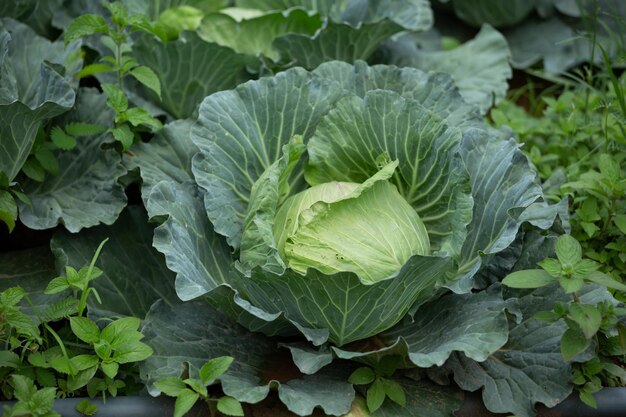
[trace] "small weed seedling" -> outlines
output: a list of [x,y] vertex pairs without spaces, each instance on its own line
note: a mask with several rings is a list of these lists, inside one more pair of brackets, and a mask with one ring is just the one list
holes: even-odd
[[406,402],[406,398],[402,386],[390,378],[397,369],[397,364],[394,357],[390,356],[382,359],[374,368],[366,367],[360,367],[352,373],[348,380],[352,385],[369,385],[366,392],[366,404],[370,412],[374,412],[382,406],[386,397],[404,408]]

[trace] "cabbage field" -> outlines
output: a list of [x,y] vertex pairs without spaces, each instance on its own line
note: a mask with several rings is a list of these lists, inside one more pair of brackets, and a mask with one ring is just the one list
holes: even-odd
[[76,415],[96,415],[117,397],[169,399],[170,414],[224,416],[464,417],[463,402],[478,395],[482,407],[505,416],[534,417],[537,407],[554,407],[569,397],[585,407],[602,407],[593,394],[626,384],[626,98],[626,3],[620,0],[5,0],[0,3],[0,409],[2,417],[65,415],[58,406],[69,397]]

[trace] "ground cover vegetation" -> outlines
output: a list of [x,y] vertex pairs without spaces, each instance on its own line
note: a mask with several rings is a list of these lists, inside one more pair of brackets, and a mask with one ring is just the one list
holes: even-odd
[[179,0],[99,2],[81,0],[19,0],[0,4],[0,392],[6,416],[55,416],[54,400],[67,397],[86,397],[76,408],[85,416],[99,413],[89,399],[139,394],[174,396],[176,417],[203,403],[211,415],[249,415],[257,404],[272,401],[293,415],[453,417],[467,391],[481,391],[484,407],[493,412],[532,417],[537,403],[553,407],[575,392],[584,403],[595,407],[594,393],[605,387],[622,387],[626,381],[626,196],[626,143],[625,6],[621,1],[517,0],[504,3],[493,0],[339,0]]

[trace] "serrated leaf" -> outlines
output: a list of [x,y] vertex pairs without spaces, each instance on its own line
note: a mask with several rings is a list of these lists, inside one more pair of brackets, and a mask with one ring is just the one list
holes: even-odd
[[127,121],[134,126],[144,125],[152,127],[154,129],[160,129],[162,126],[161,122],[157,119],[151,116],[147,110],[137,107],[135,107],[128,110],[121,115]]
[[385,393],[384,386],[381,379],[376,379],[367,391],[366,398],[367,406],[370,412],[374,412],[379,409],[382,405],[384,401],[385,397]]
[[121,143],[124,150],[128,150],[133,143],[134,135],[130,128],[129,124],[124,124],[120,126],[112,129],[111,128],[111,132],[115,139]]
[[507,286],[513,288],[537,288],[556,283],[556,279],[547,272],[543,270],[535,269],[537,270],[527,270],[517,271],[510,274],[503,279],[502,283]]
[[85,14],[77,18],[66,28],[64,36],[64,41],[66,45],[74,41],[93,34],[100,33],[106,33],[110,30],[103,17],[95,14]]
[[199,380],[191,378],[188,378],[182,381],[190,388],[202,396],[206,397],[208,395],[206,386],[203,385]]
[[177,396],[175,403],[174,413],[174,417],[182,417],[194,406],[200,395],[188,389],[183,389]]
[[572,267],[582,259],[582,249],[580,245],[577,240],[570,235],[563,235],[557,239],[555,248],[557,256],[564,268],[568,266]]
[[218,399],[217,404],[217,409],[223,414],[230,416],[244,416],[244,412],[240,402],[235,399],[231,397],[226,396]]
[[375,380],[376,376],[374,372],[371,368],[367,367],[361,367],[354,371],[350,376],[348,380],[351,384],[358,385],[370,384]]
[[580,330],[570,328],[566,330],[561,339],[560,345],[561,353],[564,359],[568,361],[578,354],[584,352],[587,348],[589,346],[590,342]]
[[58,126],[54,126],[51,130],[50,137],[55,146],[60,149],[64,150],[68,150],[73,149],[76,145],[76,139],[72,136],[66,133],[63,129]]
[[92,344],[98,341],[100,337],[100,331],[98,327],[94,322],[87,318],[83,317],[70,317],[70,325],[73,332],[78,338],[89,344]]
[[77,403],[75,407],[76,411],[77,411],[83,415],[91,416],[96,414],[98,411],[98,407],[94,404],[93,404],[87,399],[85,399]]
[[128,109],[128,100],[125,94],[118,86],[108,83],[102,83],[101,87],[103,91],[107,97],[107,105],[117,113],[122,113]]
[[18,208],[14,198],[11,194],[7,191],[0,190],[0,221],[4,222],[7,225],[9,232],[12,232],[15,226],[15,221],[17,220],[18,212]]
[[115,362],[112,362],[108,363],[101,363],[100,368],[105,375],[109,378],[114,379],[117,375],[119,368],[119,364]]
[[161,86],[160,81],[157,75],[149,67],[143,66],[137,66],[130,71],[130,74],[142,84],[157,94],[160,100],[161,98]]
[[208,384],[218,378],[228,370],[234,359],[234,358],[227,356],[223,356],[216,358],[210,359],[207,363],[202,366],[199,372],[199,376],[204,384]]

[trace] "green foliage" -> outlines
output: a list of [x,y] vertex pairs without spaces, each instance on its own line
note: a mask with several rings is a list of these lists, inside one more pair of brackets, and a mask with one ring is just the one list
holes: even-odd
[[100,84],[107,97],[107,104],[115,113],[115,126],[109,130],[121,144],[124,151],[128,150],[134,141],[139,139],[139,133],[148,129],[154,132],[162,127],[161,122],[144,109],[139,107],[129,108],[128,98],[123,88],[123,78],[130,76],[161,98],[161,83],[158,77],[152,69],[138,64],[131,54],[132,50],[130,39],[130,33],[134,31],[147,33],[158,37],[165,42],[168,38],[167,30],[162,23],[149,21],[146,16],[139,14],[130,14],[121,2],[104,3],[110,14],[112,24],[108,24],[102,16],[90,14],[80,16],[74,20],[65,32],[65,40],[66,44],[74,40],[85,38],[96,34],[102,34],[100,41],[112,54],[101,57],[99,61],[86,66],[76,75],[76,79],[103,73],[114,73],[116,78],[117,84],[104,83]]
[[540,117],[536,117],[510,102],[503,102],[491,111],[491,118],[497,126],[508,126],[516,132],[528,156],[537,168],[546,190],[547,197],[554,201],[567,197],[570,203],[572,234],[581,244],[584,256],[598,262],[598,270],[619,281],[626,275],[626,219],[623,214],[626,210],[626,174],[624,161],[626,157],[626,114],[623,109],[625,76],[617,79],[607,61],[608,81],[600,75],[592,79],[596,86],[588,83],[567,90],[557,97],[543,96],[541,102],[545,107]]
[[381,407],[386,397],[403,408],[406,404],[406,397],[403,387],[397,382],[390,378],[397,369],[397,357],[391,356],[385,356],[374,368],[366,367],[360,367],[351,374],[348,380],[352,385],[369,385],[365,393],[367,408],[372,414]]
[[181,417],[187,413],[195,404],[200,399],[206,402],[209,407],[211,417],[215,417],[217,411],[228,416],[243,416],[244,413],[240,402],[233,397],[225,396],[216,397],[209,394],[206,387],[217,383],[217,379],[225,373],[233,362],[234,358],[227,356],[223,356],[208,360],[201,368],[199,372],[200,379],[173,377],[168,377],[157,380],[154,384],[156,388],[166,395],[176,398],[174,414],[175,417]]
[[[103,274],[95,264],[106,240],[98,247],[89,265],[78,269],[68,266],[64,275],[51,280],[44,291],[45,295],[69,294],[39,313],[25,291],[19,287],[11,287],[0,293],[0,343],[8,348],[0,354],[0,375],[3,381],[0,385],[2,395],[8,399],[15,398],[19,401],[7,416],[15,416],[28,412],[36,416],[53,416],[50,411],[54,398],[58,396],[72,396],[86,391],[90,397],[111,395],[116,396],[119,389],[125,388],[129,375],[129,364],[145,360],[152,354],[152,349],[141,341],[143,335],[139,330],[140,320],[133,317],[118,318],[109,322],[102,330],[97,323],[84,316],[88,296],[92,294],[100,301],[99,294],[89,283]],[[21,301],[26,300],[35,311],[37,322],[22,312]],[[81,413],[92,416],[97,410],[87,402],[83,402],[76,406]]]

